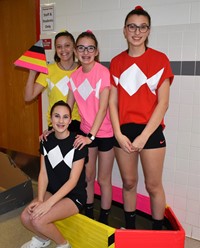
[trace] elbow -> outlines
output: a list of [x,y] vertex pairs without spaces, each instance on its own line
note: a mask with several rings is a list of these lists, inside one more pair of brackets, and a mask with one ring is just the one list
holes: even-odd
[[169,107],[169,102],[165,102],[164,104],[163,102],[163,108],[162,106],[164,113],[166,113]]
[[168,100],[165,104],[165,110],[167,111],[169,107],[169,103]]
[[25,102],[29,102],[33,100],[34,98],[31,96],[24,95],[24,100]]
[[105,119],[105,117],[107,113],[108,108],[106,108],[102,110],[102,115]]
[[24,96],[24,100],[25,102],[29,102],[30,101],[29,98]]

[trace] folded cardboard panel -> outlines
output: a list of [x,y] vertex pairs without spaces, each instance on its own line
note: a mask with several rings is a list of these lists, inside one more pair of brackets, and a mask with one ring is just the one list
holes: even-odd
[[29,202],[33,199],[33,192],[31,179],[26,175],[16,166],[15,165],[10,157],[6,154],[2,152],[0,152],[0,214],[3,214],[7,212],[15,209],[24,205]]

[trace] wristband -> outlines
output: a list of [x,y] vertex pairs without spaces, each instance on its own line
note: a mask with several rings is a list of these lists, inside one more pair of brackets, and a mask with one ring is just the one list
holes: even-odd
[[95,136],[94,136],[90,133],[89,132],[87,136],[90,140],[94,141],[95,140]]

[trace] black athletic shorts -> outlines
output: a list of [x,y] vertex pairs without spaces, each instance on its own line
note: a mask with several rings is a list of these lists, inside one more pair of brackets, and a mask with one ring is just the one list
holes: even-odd
[[[88,147],[98,147],[98,150],[101,151],[105,152],[111,150],[113,148],[114,144],[114,135],[113,137],[105,138],[101,138],[95,137],[95,139],[96,140],[92,141],[93,142],[89,144]],[[80,130],[79,134],[85,136],[87,136],[87,134],[86,134],[82,131]]]
[[[166,147],[166,141],[163,132],[162,126],[160,125],[149,138],[143,149],[150,149],[157,148]],[[121,133],[128,137],[131,142],[133,142],[136,137],[141,134],[144,129],[146,126],[146,124],[142,124],[128,123],[129,124],[125,124],[121,125]],[[114,144],[115,145],[113,146],[120,147],[116,139],[115,138]]]
[[87,195],[86,194],[82,195],[81,194],[79,195],[75,194],[77,195],[73,194],[68,194],[66,197],[72,200],[75,204],[79,210],[80,213],[84,208],[86,204]]

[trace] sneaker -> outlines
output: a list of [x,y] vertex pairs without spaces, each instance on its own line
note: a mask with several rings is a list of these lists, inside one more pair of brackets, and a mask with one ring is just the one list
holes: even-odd
[[21,246],[21,248],[38,248],[47,247],[50,243],[52,241],[48,240],[44,241],[43,242],[39,240],[35,237],[31,237],[33,238],[28,242]]
[[68,242],[67,244],[59,246],[56,246],[56,248],[72,248],[72,247]]

